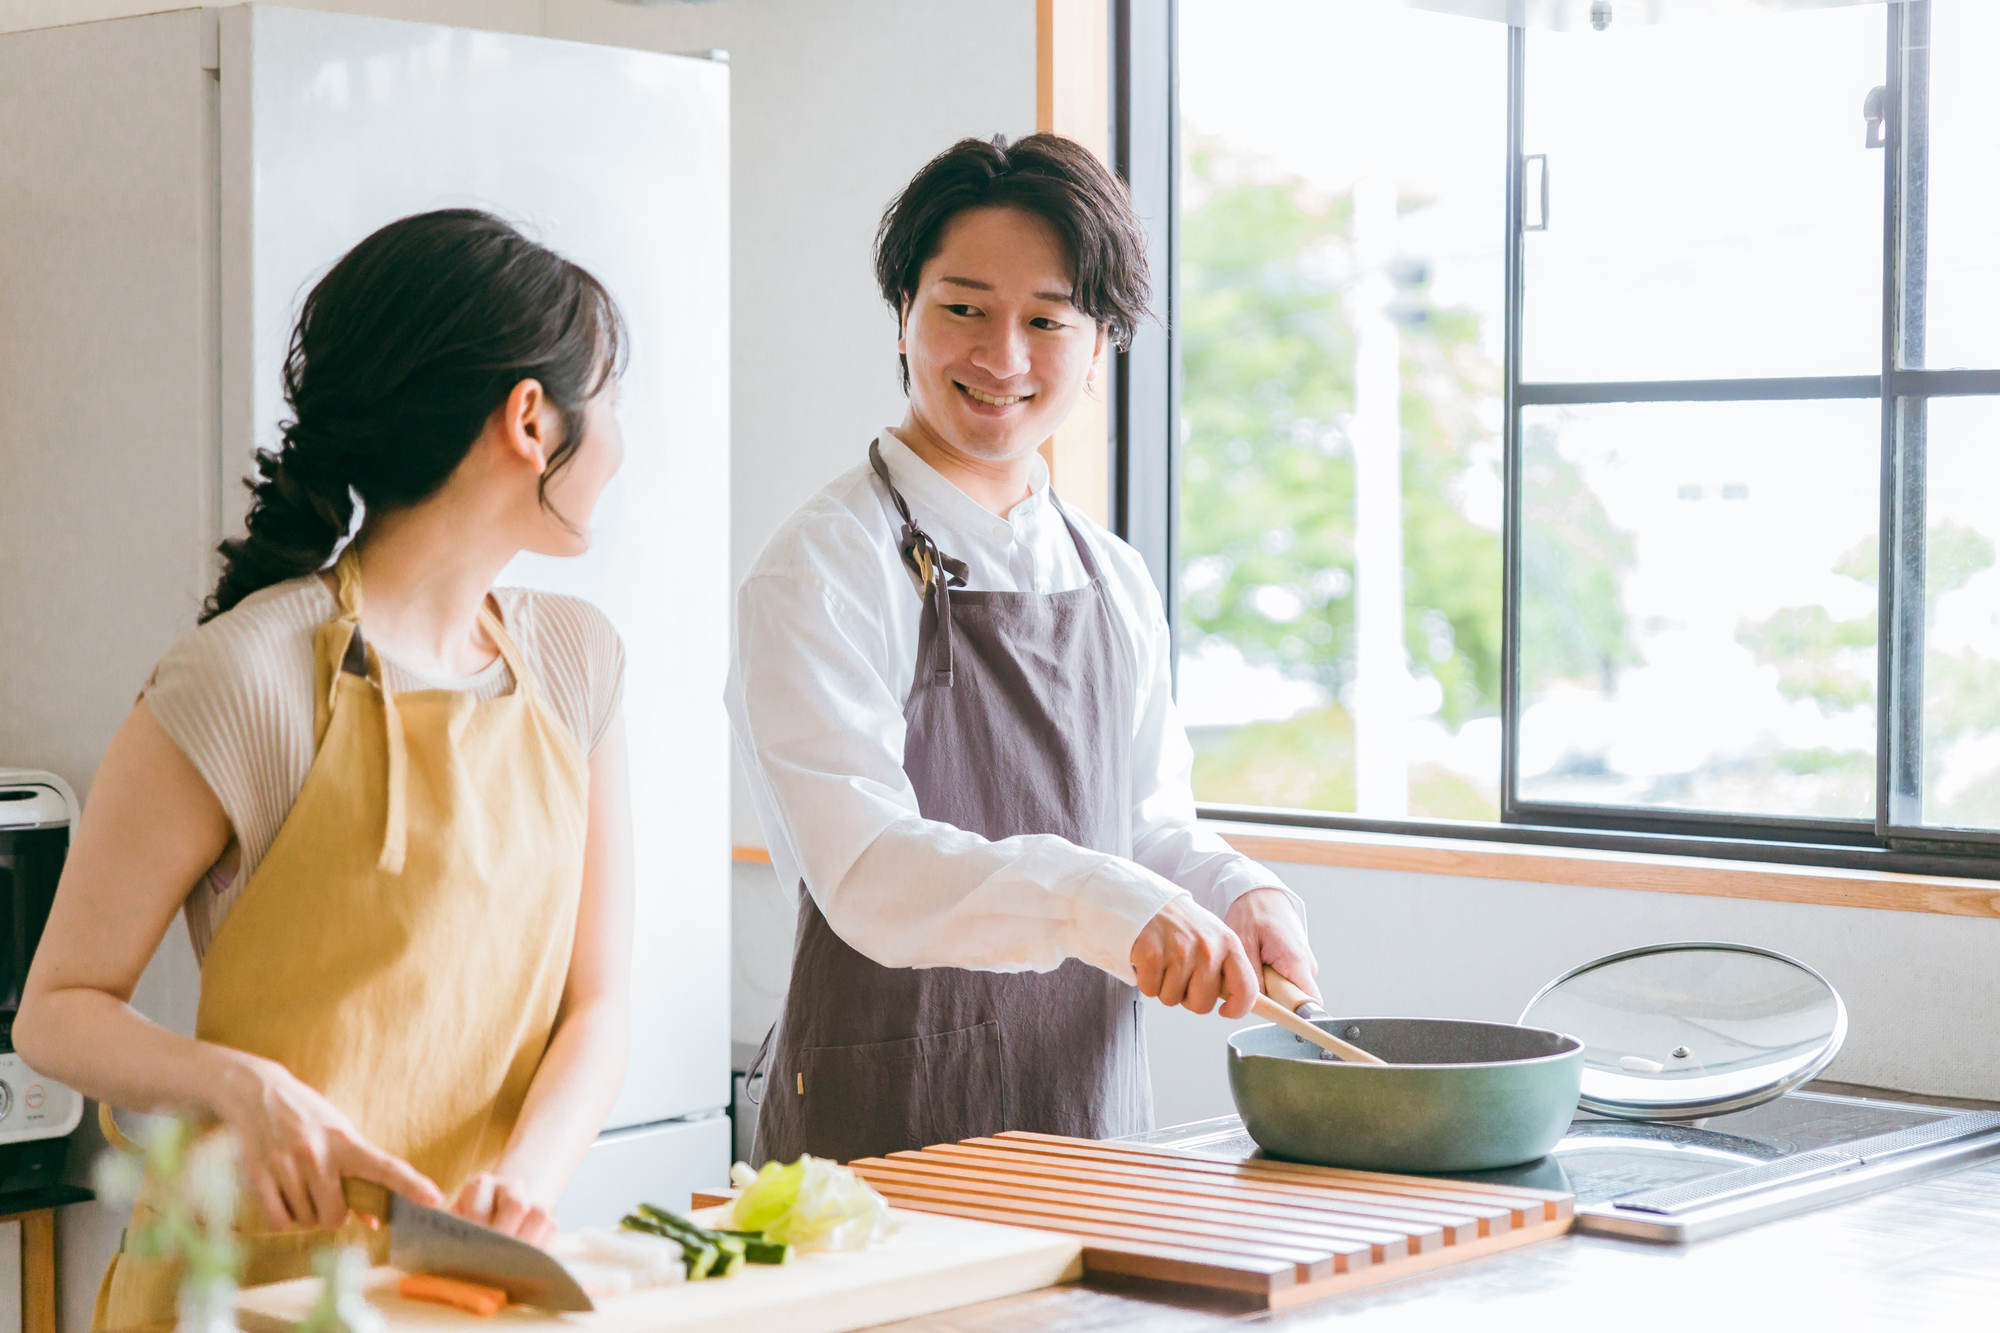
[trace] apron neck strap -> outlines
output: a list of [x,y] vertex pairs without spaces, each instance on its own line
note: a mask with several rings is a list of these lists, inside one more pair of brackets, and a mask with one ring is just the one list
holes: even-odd
[[905,565],[916,575],[922,591],[933,603],[937,627],[929,666],[933,684],[948,687],[953,683],[953,660],[949,588],[966,586],[970,570],[965,562],[944,555],[930,535],[915,523],[906,501],[894,485],[880,451],[879,441],[870,441],[869,462],[886,489],[904,523],[898,543]]
[[[405,864],[408,833],[408,762],[405,740],[394,693],[386,684],[380,655],[368,652],[361,622],[363,595],[359,555],[351,542],[336,563],[337,595],[341,611],[335,622],[350,626],[340,662],[333,675],[329,712],[337,699],[339,675],[359,676],[373,685],[381,701],[384,716],[387,781],[385,826],[377,867],[389,874],[400,874]],[[482,602],[478,620],[495,643],[513,678],[515,690],[532,700],[537,692],[536,681],[520,651],[491,607]]]
[[1072,519],[1065,506],[1061,505],[1051,485],[1047,493],[1049,502],[1063,521],[1079,557],[1087,579],[1094,583],[1100,578],[1100,569],[1090,546]]

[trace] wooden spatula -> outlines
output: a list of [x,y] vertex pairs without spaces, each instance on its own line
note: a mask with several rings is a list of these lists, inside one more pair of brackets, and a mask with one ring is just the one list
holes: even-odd
[[1361,1048],[1332,1035],[1299,1015],[1298,1009],[1309,1006],[1317,1008],[1317,1002],[1267,964],[1263,970],[1264,992],[1256,998],[1251,1012],[1256,1016],[1279,1025],[1347,1062],[1382,1065],[1387,1062]]

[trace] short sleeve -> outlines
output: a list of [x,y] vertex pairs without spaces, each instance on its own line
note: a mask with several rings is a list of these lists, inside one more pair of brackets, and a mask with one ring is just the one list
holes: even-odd
[[575,737],[586,756],[593,754],[608,733],[621,703],[625,669],[625,654],[621,639],[608,617],[592,603],[573,596],[509,589],[500,595],[510,629],[520,630],[521,647],[540,676],[547,699]]

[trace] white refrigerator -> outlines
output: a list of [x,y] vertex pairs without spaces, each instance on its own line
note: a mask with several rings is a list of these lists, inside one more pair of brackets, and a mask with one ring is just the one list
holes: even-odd
[[[589,554],[575,560],[517,559],[501,580],[584,595],[608,612],[624,639],[637,877],[632,1050],[625,1085],[605,1131],[559,1210],[566,1227],[614,1218],[637,1199],[684,1200],[690,1188],[723,1183],[729,1158],[727,725],[720,703],[728,652],[728,69],[721,61],[267,6],[185,10],[0,36],[0,397],[9,414],[0,470],[0,763],[53,768],[82,787],[158,653],[188,628],[213,576],[213,544],[240,527],[252,450],[276,441],[282,359],[300,298],[341,253],[384,222],[432,207],[474,205],[495,211],[597,274],[618,300],[632,331],[620,411],[628,458],[597,512]],[[193,1010],[191,961],[162,957],[137,999],[164,1021],[186,1027]],[[76,1272],[69,1293],[95,1285]]]

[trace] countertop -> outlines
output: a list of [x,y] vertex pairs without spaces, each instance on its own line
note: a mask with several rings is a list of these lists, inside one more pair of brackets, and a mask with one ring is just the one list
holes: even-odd
[[[1806,1320],[1820,1329],[1974,1330],[2000,1328],[2000,1160],[1696,1244],[1668,1246],[1576,1234],[1277,1314],[1249,1312],[1206,1293],[1115,1285],[1101,1280],[1032,1292],[881,1327],[885,1333],[1204,1333],[1246,1323],[1304,1333],[1312,1330],[1457,1329],[1693,1330],[1697,1333],[1783,1328]],[[1906,1098],[1938,1105],[1948,1099]]]

